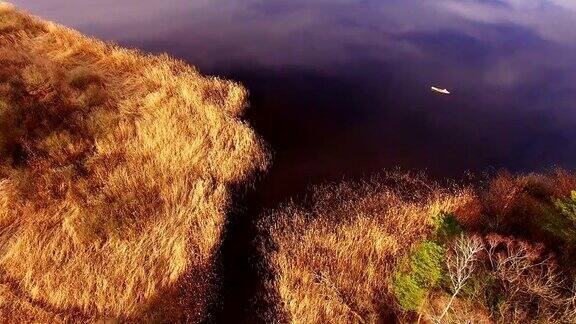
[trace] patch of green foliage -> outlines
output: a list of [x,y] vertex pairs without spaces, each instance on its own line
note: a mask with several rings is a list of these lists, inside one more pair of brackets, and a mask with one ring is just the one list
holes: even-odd
[[444,276],[444,270],[443,263],[445,252],[444,244],[448,243],[451,239],[463,232],[462,228],[454,216],[449,213],[442,212],[433,217],[433,222],[435,231],[430,240],[427,240],[414,247],[410,252],[397,266],[392,278],[392,285],[395,296],[402,309],[409,311],[416,311],[420,306],[430,290],[439,284]]
[[393,278],[393,286],[394,294],[398,302],[402,308],[407,311],[415,311],[419,308],[427,294],[427,289],[416,282],[415,278],[409,274],[403,274],[399,272],[395,272]]
[[545,217],[541,225],[543,229],[562,240],[568,247],[576,247],[576,191],[572,191],[570,198],[560,199],[556,199],[553,203],[553,208],[545,208],[544,211]]
[[462,234],[463,230],[454,215],[449,213],[442,212],[439,213],[434,222],[436,230],[434,237],[434,241],[439,244],[443,244],[447,242],[456,236]]
[[401,263],[394,273],[392,282],[394,293],[399,304],[405,310],[415,310],[420,306],[428,291],[438,283],[442,276],[442,263],[445,251],[443,247],[432,241],[425,241],[415,247]]
[[412,274],[418,283],[426,287],[432,287],[438,282],[442,274],[442,263],[444,256],[444,248],[431,241],[426,241],[420,244],[410,255],[410,263]]

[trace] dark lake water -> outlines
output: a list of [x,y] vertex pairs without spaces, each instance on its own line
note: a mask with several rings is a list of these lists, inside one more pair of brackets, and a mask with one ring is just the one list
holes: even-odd
[[[467,170],[477,173],[503,168],[515,171],[528,171],[560,166],[573,169],[576,164],[576,1],[568,0],[273,0],[129,0],[125,1],[105,0],[15,0],[17,5],[39,15],[103,39],[153,52],[165,52],[196,65],[204,73],[232,78],[245,84],[251,91],[251,109],[246,117],[276,152],[274,165],[263,184],[262,199],[269,205],[302,191],[309,184],[364,176],[386,169],[424,170],[434,178],[460,178]],[[443,96],[430,92],[431,85],[449,88],[453,94]]]

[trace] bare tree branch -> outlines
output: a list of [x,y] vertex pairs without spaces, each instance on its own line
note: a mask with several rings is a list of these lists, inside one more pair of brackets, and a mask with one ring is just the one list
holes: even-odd
[[450,309],[456,297],[474,272],[476,266],[476,262],[478,258],[478,253],[482,251],[484,247],[482,242],[478,237],[474,236],[470,237],[462,235],[453,244],[451,249],[446,259],[446,263],[451,284],[452,296],[439,317],[432,320],[437,323],[440,323]]

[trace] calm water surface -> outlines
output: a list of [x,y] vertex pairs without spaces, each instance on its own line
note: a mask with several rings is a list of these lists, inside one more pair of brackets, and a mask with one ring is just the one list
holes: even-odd
[[[503,168],[519,171],[539,170],[557,165],[569,168],[576,167],[576,2],[569,0],[283,0],[124,0],[15,0],[18,6],[96,37],[153,52],[166,52],[196,65],[203,73],[230,77],[243,83],[250,89],[252,107],[246,117],[275,150],[274,166],[264,182],[263,200],[271,204],[301,191],[309,184],[358,177],[391,168],[425,170],[433,177],[460,177],[467,171],[480,172]],[[449,88],[453,94],[448,96],[435,95],[428,89],[432,85]]]

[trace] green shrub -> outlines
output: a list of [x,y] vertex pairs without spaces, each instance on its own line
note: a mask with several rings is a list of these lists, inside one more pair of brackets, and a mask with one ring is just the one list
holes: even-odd
[[576,223],[576,191],[572,191],[569,199],[560,200],[556,200],[555,203],[556,208],[560,211],[562,215],[566,217],[569,220],[574,223]]
[[463,231],[460,225],[456,219],[452,214],[442,212],[434,217],[435,233],[434,231],[433,240],[424,241],[411,250],[407,257],[396,266],[392,280],[393,291],[398,302],[402,309],[408,311],[414,311],[418,309],[427,295],[429,290],[433,288],[439,283],[443,276],[443,263],[445,251],[443,245],[455,236],[459,234]]
[[431,241],[426,241],[418,246],[410,255],[410,263],[413,275],[419,284],[428,287],[432,287],[438,282],[442,275],[442,263],[444,256],[444,248]]
[[407,310],[416,310],[422,302],[428,291],[438,283],[443,274],[442,262],[444,258],[444,248],[432,241],[425,241],[414,248],[409,254],[405,260],[400,263],[394,273],[392,283],[395,296],[402,309]]
[[440,212],[435,221],[436,229],[435,237],[434,241],[438,243],[438,244],[442,244],[447,242],[454,237],[462,233],[464,231],[453,214],[442,212]]
[[568,198],[555,200],[552,208],[544,208],[544,219],[541,224],[542,228],[556,237],[569,246],[572,247],[576,246],[576,191],[572,191],[571,196]]
[[395,273],[393,279],[393,288],[395,296],[402,309],[409,311],[415,311],[419,308],[427,294],[427,289],[423,287],[417,283],[414,277],[408,274]]

